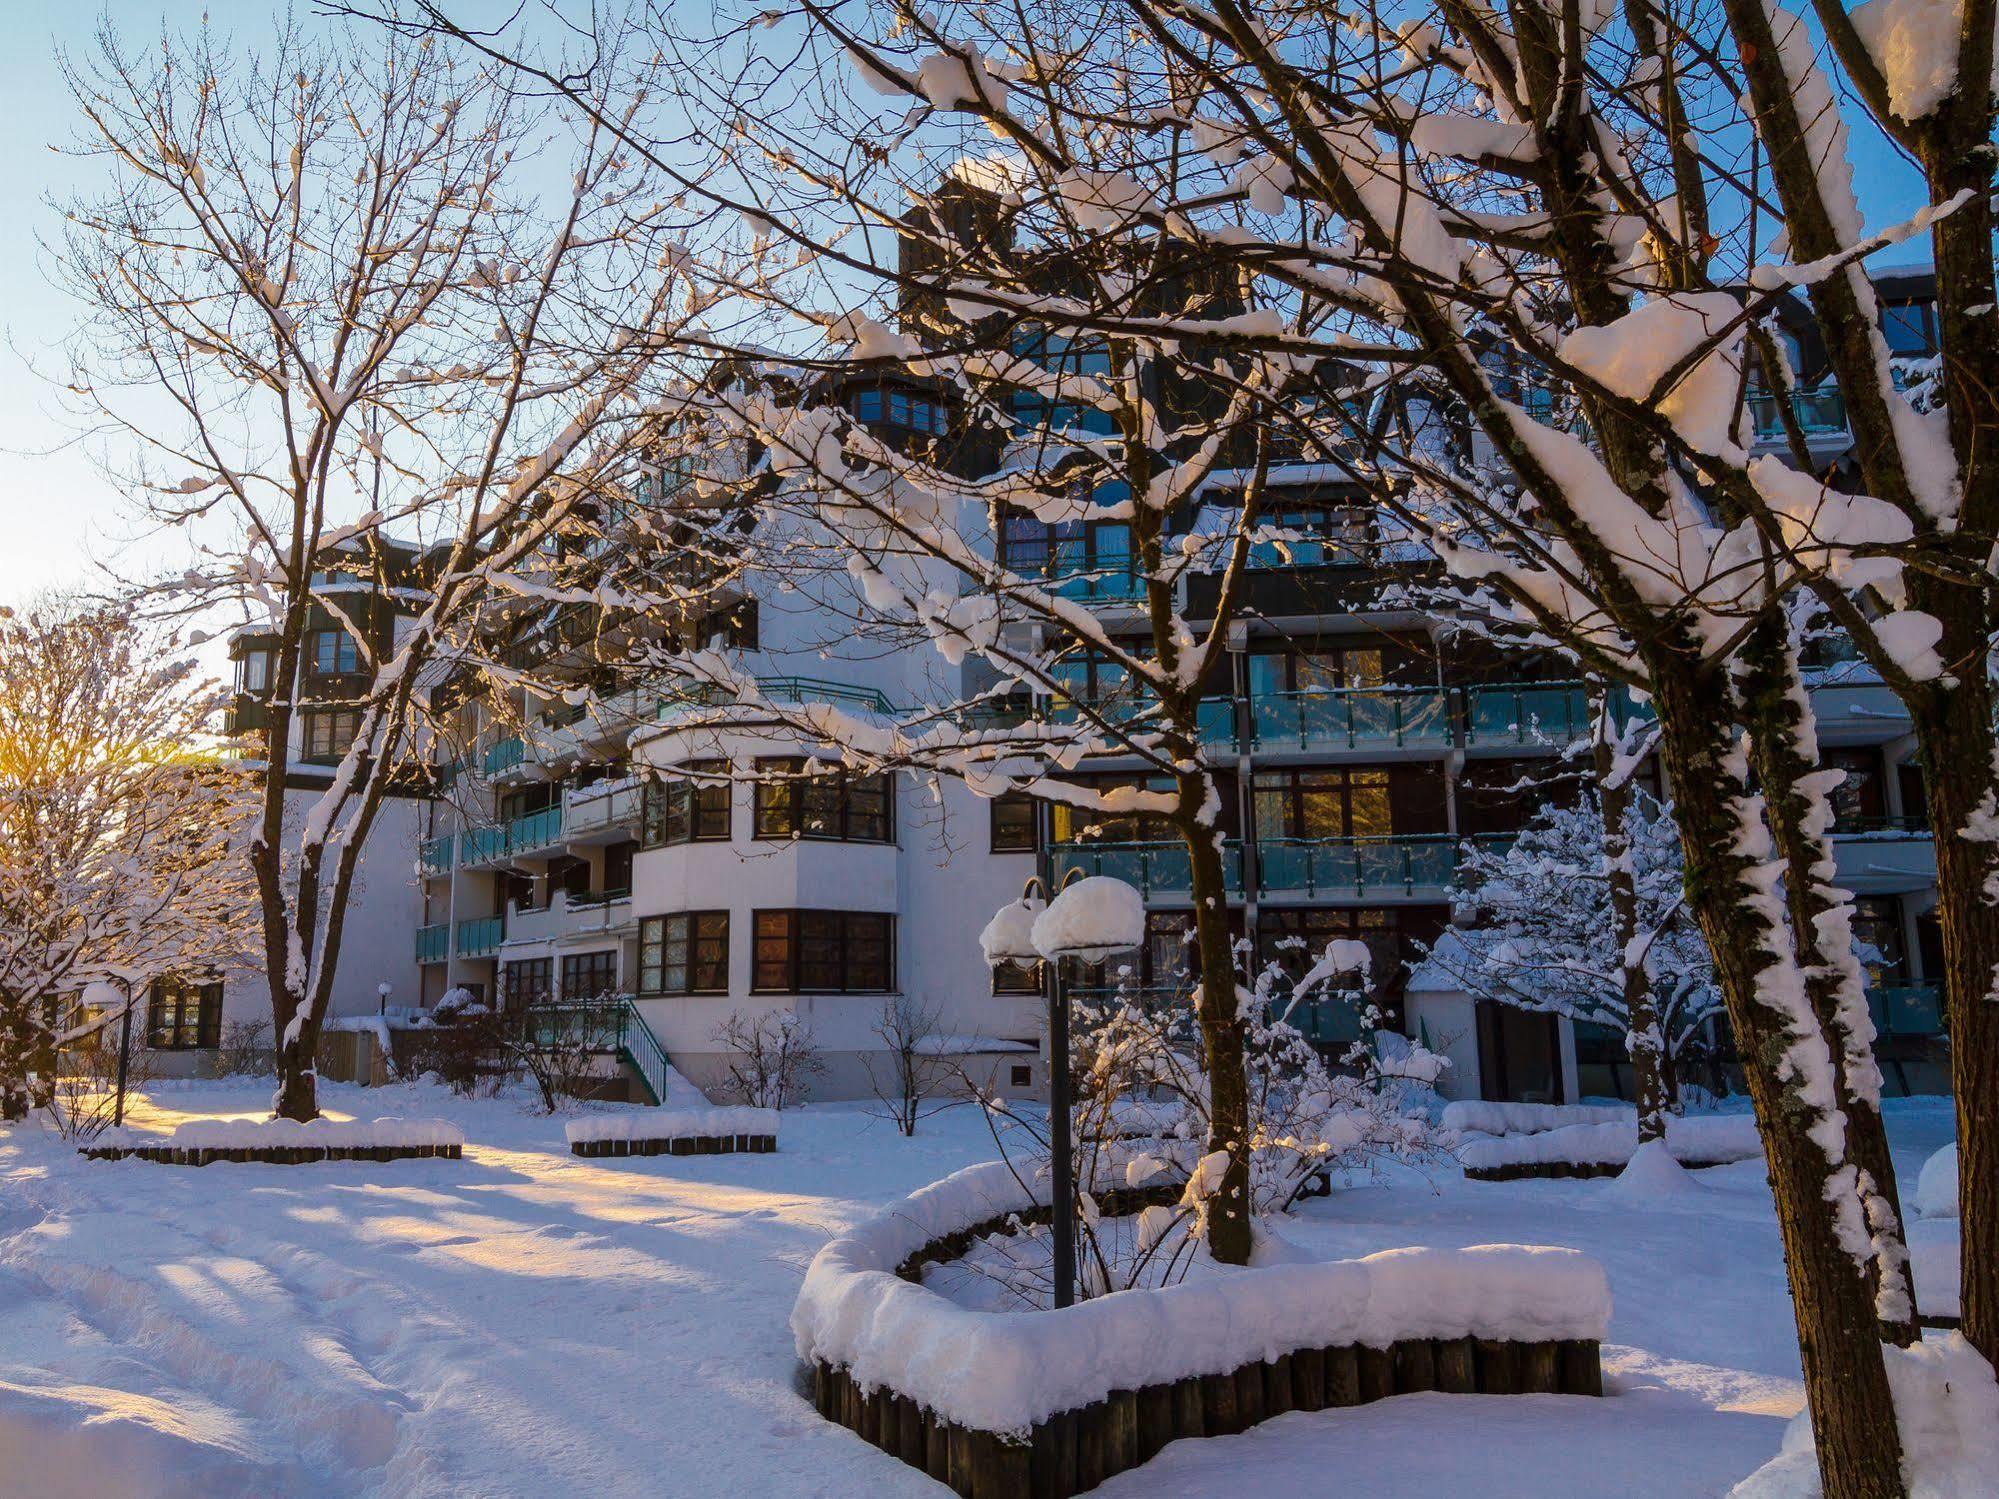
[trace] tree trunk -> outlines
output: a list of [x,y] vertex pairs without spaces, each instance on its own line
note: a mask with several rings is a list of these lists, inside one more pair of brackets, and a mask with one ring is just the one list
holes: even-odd
[[1245,1024],[1240,1013],[1232,938],[1228,926],[1229,897],[1220,828],[1200,822],[1210,789],[1207,775],[1197,772],[1179,777],[1180,827],[1190,856],[1192,900],[1200,968],[1198,1018],[1209,1091],[1208,1153],[1227,1152],[1228,1164],[1220,1186],[1207,1202],[1208,1248],[1217,1263],[1247,1265],[1252,1247],[1250,1184],[1250,1126],[1245,1061]]
[[1594,778],[1603,830],[1603,856],[1612,913],[1612,939],[1617,948],[1622,997],[1625,1008],[1627,1051],[1633,1067],[1638,1139],[1641,1145],[1665,1137],[1671,1102],[1665,1078],[1664,1038],[1649,976],[1637,952],[1639,909],[1628,822],[1631,799],[1627,777],[1619,774],[1607,688],[1599,680],[1590,686],[1594,731]]
[[[304,1122],[318,1117],[316,1097],[316,1057],[320,1025],[309,1013],[303,1000],[291,1004],[292,1014],[283,1021],[278,1032],[279,1043],[275,1049],[277,1084],[272,1106],[274,1116]],[[296,1037],[287,1040],[295,1024]]]
[[[1831,1045],[1816,1025],[1779,907],[1762,876],[1755,827],[1762,821],[1732,732],[1727,688],[1703,672],[1672,669],[1670,661],[1652,673],[1662,728],[1661,745],[1683,835],[1689,904],[1709,941],[1759,1124],[1782,1240],[1825,1499],[1902,1499],[1899,1435],[1865,1263],[1842,1242],[1841,1201],[1828,1199],[1841,1165],[1811,1135],[1825,1108],[1802,1090],[1810,1072],[1829,1073]],[[1853,1228],[1859,1205],[1847,1200],[1847,1228]]]
[[1742,655],[1742,678],[1753,765],[1766,799],[1767,820],[1785,871],[1784,886],[1794,950],[1813,1009],[1829,1044],[1839,1102],[1845,1114],[1848,1157],[1862,1174],[1859,1184],[1875,1249],[1871,1277],[1884,1339],[1905,1348],[1920,1336],[1908,1287],[1908,1260],[1895,1173],[1879,1104],[1881,1077],[1873,1052],[1875,1035],[1865,996],[1864,976],[1853,950],[1850,895],[1833,883],[1836,856],[1828,838],[1831,810],[1820,769],[1815,727],[1783,619],[1773,616],[1760,623]]
[[1920,729],[1938,868],[1938,914],[1944,967],[1941,987],[1947,1011],[1958,1148],[1962,1332],[1986,1360],[1999,1364],[1999,999],[1999,913],[1992,904],[1992,892],[1999,887],[1999,843],[1966,837],[1966,830],[1990,821],[1994,796],[1990,692],[1969,670],[1954,688],[1935,694]]

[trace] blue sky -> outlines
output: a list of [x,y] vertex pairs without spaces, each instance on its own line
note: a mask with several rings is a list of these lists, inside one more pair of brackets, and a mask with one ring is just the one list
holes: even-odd
[[[76,312],[46,277],[38,237],[53,236],[58,220],[43,200],[62,189],[74,164],[49,149],[69,137],[72,108],[54,61],[56,47],[87,48],[102,11],[76,0],[0,0],[0,95],[8,104],[0,122],[0,326],[0,501],[12,523],[0,553],[0,602],[18,599],[40,588],[101,581],[104,566],[132,575],[174,565],[174,543],[137,530],[120,497],[99,473],[67,425],[59,403],[34,372],[34,365],[59,371],[61,349]],[[271,9],[252,0],[117,0],[110,13],[134,41],[157,29],[162,18],[175,27],[196,24],[203,12],[247,39],[267,30]],[[1920,181],[1876,136],[1855,139],[1856,181],[1873,226],[1904,219],[1923,202]],[[1899,247],[1894,260],[1927,259],[1925,242]]]

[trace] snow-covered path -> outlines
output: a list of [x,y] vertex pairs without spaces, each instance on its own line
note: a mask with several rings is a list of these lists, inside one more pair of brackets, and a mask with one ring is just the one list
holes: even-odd
[[[779,1155],[582,1161],[566,1155],[560,1123],[427,1090],[328,1090],[333,1111],[445,1115],[465,1128],[466,1160],[289,1168],[87,1163],[40,1135],[0,1135],[0,1496],[148,1495],[763,1496],[939,1494],[939,1487],[817,1419],[796,1393],[788,1314],[804,1266],[826,1237],[900,1194],[992,1152],[983,1124],[964,1109],[928,1121],[913,1142],[849,1107],[788,1113]],[[1404,1243],[1574,1243],[1605,1260],[1618,1301],[1608,1361],[1620,1399],[1412,1397],[1351,1411],[1287,1417],[1234,1440],[1182,1444],[1106,1487],[1105,1494],[1319,1493],[1332,1475],[1352,1494],[1712,1494],[1769,1456],[1798,1400],[1795,1350],[1760,1168],[1705,1171],[1685,1199],[1620,1205],[1602,1183],[1403,1182],[1313,1203],[1285,1232],[1329,1257]],[[258,1090],[222,1086],[157,1094],[138,1123],[161,1128],[177,1113],[254,1112]],[[1893,1121],[1904,1178],[1950,1130],[1947,1111],[1912,1107]]]

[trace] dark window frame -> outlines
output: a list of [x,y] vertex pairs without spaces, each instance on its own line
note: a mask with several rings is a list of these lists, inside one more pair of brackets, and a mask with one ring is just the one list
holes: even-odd
[[194,983],[174,978],[156,980],[147,991],[146,1037],[148,1049],[163,1051],[207,1050],[219,1047],[224,987],[220,980]]
[[552,1001],[556,997],[554,959],[547,954],[528,958],[510,959],[502,964],[501,976],[502,1006],[509,1010]]
[[733,781],[728,778],[730,760],[715,758],[680,762],[657,778],[647,777],[642,794],[641,847],[655,848],[705,842],[729,842],[733,836]]
[[307,762],[330,763],[343,758],[358,736],[361,714],[358,708],[342,707],[338,708],[309,708],[304,711],[304,751],[302,757]]
[[[752,823],[752,839],[762,842],[815,841],[893,845],[896,837],[894,782],[889,772],[855,777],[842,768],[819,774],[808,773],[804,756],[757,758]],[[863,798],[879,798],[877,807],[857,811],[856,802]],[[856,831],[856,825],[863,817],[875,831]]]
[[[338,627],[315,629],[309,638],[307,656],[310,673],[316,676],[352,675],[361,669],[361,656],[358,642],[350,632]],[[322,658],[330,658],[330,665]]]
[[[562,954],[561,959],[560,994],[566,1002],[581,1002],[618,992],[618,951],[614,948]],[[604,982],[597,982],[595,975],[608,975]]]
[[[1035,798],[1026,793],[1014,791],[992,798],[989,804],[989,851],[993,853],[1036,852],[1040,846],[1040,829],[1039,806]],[[1024,831],[1017,820],[1024,815]]]
[[[896,919],[894,913],[797,908],[760,908],[752,911],[751,994],[877,994],[894,992],[896,976]],[[867,968],[857,974],[857,947],[880,947],[879,975]],[[807,982],[808,969],[818,968],[815,979],[829,972],[838,975],[834,983]],[[816,958],[809,955],[810,946],[830,943],[836,948],[832,954]],[[858,936],[856,928],[866,924],[875,934]]]
[[[638,992],[645,995],[684,995],[726,993],[729,987],[729,912],[725,909],[661,913],[640,920]],[[677,925],[685,955],[680,965],[686,978],[683,986],[667,987],[669,934]],[[705,922],[710,930],[701,930]]]

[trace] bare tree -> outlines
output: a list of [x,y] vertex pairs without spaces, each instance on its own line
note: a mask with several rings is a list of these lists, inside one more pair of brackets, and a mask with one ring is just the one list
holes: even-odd
[[[275,638],[258,828],[252,846],[278,1051],[277,1114],[309,1119],[316,1111],[312,1058],[333,985],[357,863],[387,792],[425,747],[421,710],[430,691],[476,647],[484,613],[551,586],[540,562],[608,496],[624,493],[637,455],[653,445],[675,388],[666,356],[709,304],[684,286],[663,195],[603,128],[564,131],[552,108],[448,46],[369,29],[311,40],[288,28],[257,52],[203,29],[135,50],[106,27],[89,58],[63,61],[84,129],[76,152],[109,168],[109,190],[71,203],[58,264],[87,310],[68,387],[157,525],[185,537],[196,564],[161,593],[181,613],[239,612]],[[331,778],[288,838],[286,803],[307,730],[301,706],[309,624],[327,618],[353,642],[333,654],[341,692],[314,698],[338,733]],[[395,556],[398,537],[414,548],[405,568],[374,567],[360,592],[328,559]],[[358,606],[386,599],[399,617],[385,623]]]
[[765,1013],[753,1019],[738,1011],[716,1031],[715,1039],[727,1055],[723,1091],[746,1105],[778,1110],[803,1100],[812,1078],[825,1070],[809,1025],[792,1011]]
[[879,1052],[864,1057],[872,1092],[901,1135],[912,1138],[921,1119],[950,1105],[937,1096],[954,1078],[952,1059],[939,1050],[938,1008],[905,994],[886,998],[872,1031],[882,1044]]
[[171,973],[216,973],[248,955],[255,903],[241,859],[252,805],[242,776],[194,751],[210,724],[219,699],[166,632],[137,623],[128,608],[55,598],[0,613],[0,1118],[20,1118],[31,1101],[46,1102],[60,1059],[123,1018],[152,980]]
[[497,1018],[498,1049],[509,1069],[525,1075],[534,1084],[543,1111],[551,1114],[569,1102],[589,1096],[601,1076],[601,1060],[614,1050],[616,1019],[601,1000],[595,1004],[524,1005]]

